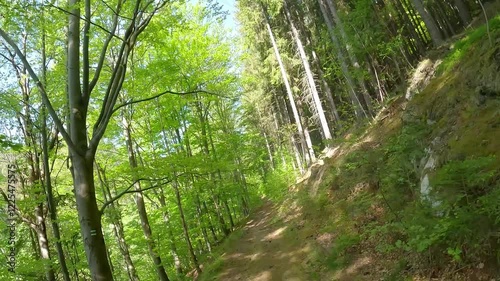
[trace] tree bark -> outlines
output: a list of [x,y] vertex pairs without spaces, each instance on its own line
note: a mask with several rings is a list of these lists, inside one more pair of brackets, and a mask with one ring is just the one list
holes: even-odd
[[318,115],[324,138],[327,140],[331,139],[332,137],[325,114],[319,96],[316,85],[310,65],[309,61],[305,52],[303,44],[299,34],[291,16],[286,0],[284,2],[285,15],[292,31],[293,37],[297,47],[306,75],[309,86],[311,93]]
[[177,180],[177,175],[175,171],[174,172],[174,179],[172,183],[172,187],[174,190],[176,198],[176,200],[180,215],[183,229],[184,236],[187,244],[190,256],[195,267],[196,272],[199,274],[201,273],[201,269],[198,262],[196,255],[194,252],[193,248],[189,234],[189,229],[186,222],[183,209],[182,204],[179,188]]
[[52,268],[50,252],[48,241],[45,221],[45,217],[43,215],[43,205],[39,204],[36,208],[35,212],[36,224],[36,229],[37,239],[40,250],[41,257],[45,264],[46,270],[46,277],[47,281],[55,281],[55,274],[53,268]]
[[335,48],[337,53],[337,58],[338,58],[342,73],[346,81],[348,87],[348,91],[354,110],[356,117],[360,119],[367,116],[366,112],[364,111],[356,93],[354,81],[349,71],[345,56],[342,52],[341,46],[334,32],[333,23],[329,17],[323,0],[318,0],[319,5],[326,24],[329,32],[330,37]]
[[303,148],[310,158],[312,163],[316,159],[311,140],[304,135],[304,131],[298,111],[296,105],[291,87],[289,82],[287,73],[281,58],[281,56],[270,25],[268,16],[266,10],[262,4],[262,9],[266,24],[266,25],[276,58],[278,62],[280,70],[286,90],[297,128],[301,141]]
[[[135,200],[140,218],[143,231],[148,247],[150,255],[155,265],[159,280],[164,281],[169,281],[169,278],[164,267],[160,256],[157,252],[155,245],[152,231],[150,225],[148,217],[142,192],[141,191],[141,185],[137,178],[135,171],[132,171],[134,184],[135,194]],[[134,151],[131,133],[131,125],[125,116],[122,116],[123,126],[126,143],[128,152],[129,160],[129,164],[132,170],[136,169],[138,166]]]
[[69,17],[69,22],[67,48],[67,73],[69,109],[70,114],[69,118],[70,124],[69,130],[70,140],[74,147],[70,147],[69,152],[72,165],[72,172],[78,215],[82,237],[92,280],[97,281],[110,281],[114,280],[107,256],[107,251],[102,230],[101,217],[96,200],[93,170],[93,164],[95,153],[88,150],[87,141],[87,128],[86,124],[87,108],[80,89],[80,4],[78,0],[68,0],[69,7],[72,7]]
[[425,24],[427,28],[434,45],[436,47],[440,46],[444,41],[443,35],[442,35],[439,27],[433,17],[427,9],[426,9],[422,0],[411,0],[415,8],[420,15]]
[[472,18],[470,12],[470,10],[466,3],[462,0],[454,0],[454,4],[456,8],[458,11],[459,16],[464,27],[465,27],[471,22]]
[[[110,204],[111,214],[111,220],[113,223],[113,229],[119,248],[120,252],[124,259],[127,272],[130,281],[140,281],[134,264],[131,258],[129,247],[125,239],[124,228],[122,221],[122,215],[121,217],[120,207],[116,201]],[[105,172],[100,166],[96,163],[98,178],[100,182],[104,197],[105,201],[107,201],[113,198]]]

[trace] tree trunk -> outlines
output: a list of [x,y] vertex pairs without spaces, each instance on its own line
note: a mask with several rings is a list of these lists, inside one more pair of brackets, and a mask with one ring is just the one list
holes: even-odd
[[339,61],[340,67],[347,84],[348,88],[348,92],[350,96],[351,102],[353,106],[356,117],[360,119],[368,116],[364,111],[356,93],[354,81],[349,71],[349,69],[340,44],[334,32],[333,23],[329,17],[326,9],[325,4],[322,0],[318,0],[319,5],[330,35],[332,42],[337,53],[337,57]]
[[[47,200],[47,205],[50,217],[52,229],[55,239],[55,243],[59,264],[64,281],[71,281],[64,254],[64,252],[61,241],[60,229],[57,216],[57,207],[55,204],[51,179],[51,172],[49,164],[49,148],[47,132],[47,121],[46,106],[42,104],[41,112],[42,118],[42,126],[41,130],[42,140],[42,163],[44,178],[44,184]],[[45,28],[42,35],[42,81],[45,87],[47,83],[46,78],[46,67],[47,63],[46,48],[46,40]],[[53,137],[56,138],[57,134]]]
[[293,114],[302,145],[305,151],[309,156],[311,161],[315,161],[315,155],[311,141],[306,139],[304,135],[304,131],[294,99],[292,90],[289,82],[287,73],[281,58],[269,21],[267,13],[262,5],[263,14],[266,22],[266,26],[268,31],[273,48],[276,58],[278,62],[281,73],[288,97],[290,105],[292,109]]
[[207,205],[205,201],[202,202],[204,203],[202,203],[205,214],[208,216],[209,229],[213,238],[215,242],[218,242],[218,238],[216,234],[214,226],[213,226],[211,217],[208,210]]
[[72,165],[71,169],[73,178],[75,196],[81,233],[92,280],[97,281],[110,281],[114,280],[109,262],[107,258],[107,251],[102,230],[101,217],[97,204],[95,190],[93,170],[93,164],[95,152],[88,150],[86,118],[87,114],[87,108],[80,89],[80,4],[78,0],[69,0],[68,3],[71,8],[69,19],[67,50],[67,81],[69,109],[69,130],[70,139],[74,146],[69,149],[69,153]]
[[47,281],[55,281],[55,274],[51,262],[50,251],[48,243],[45,220],[43,216],[43,205],[39,204],[36,208],[35,213],[36,222],[37,226],[36,230],[38,245],[39,245],[41,257],[45,264],[46,270],[46,277]]
[[284,1],[285,14],[291,29],[304,68],[309,86],[311,93],[318,115],[320,123],[323,133],[325,140],[331,139],[332,137],[321,102],[314,79],[310,64],[304,49],[303,45],[296,27],[291,16],[290,12],[288,8],[287,1]]
[[235,226],[232,214],[231,213],[230,208],[228,204],[227,199],[225,199],[223,203],[225,207],[226,212],[228,215],[230,223],[231,230],[234,230]]
[[[350,43],[344,28],[342,21],[338,15],[337,10],[332,0],[325,0],[328,6],[332,16],[334,22],[338,28],[340,32],[341,37],[345,44],[347,54],[352,65],[356,70],[360,70],[360,64],[355,56],[352,52]],[[364,78],[360,77],[358,80],[359,85],[361,88],[362,95],[366,105],[368,115],[373,116],[373,110],[372,101],[365,84]]]
[[208,252],[212,252],[211,242],[210,241],[208,237],[208,233],[205,226],[203,219],[202,221],[203,215],[203,211],[201,205],[201,203],[198,196],[197,195],[196,201],[197,207],[196,205],[197,217],[197,221],[199,226],[201,230],[202,236],[204,240],[205,244],[207,248]]
[[[137,207],[144,235],[146,239],[150,255],[155,265],[159,280],[164,281],[169,281],[168,276],[164,267],[160,255],[156,251],[154,240],[147,213],[143,196],[141,189],[140,181],[137,181],[137,177],[135,171],[132,171],[134,184],[135,194],[135,200]],[[132,170],[136,169],[138,167],[133,146],[132,138],[131,133],[131,125],[125,116],[122,116],[124,131],[128,153],[129,159],[129,164]]]
[[[110,204],[111,214],[113,214],[110,219],[113,223],[113,229],[121,254],[123,255],[127,272],[130,281],[139,281],[139,278],[137,272],[130,255],[129,247],[125,239],[124,228],[120,211],[120,208],[116,200],[115,202]],[[98,178],[100,182],[104,197],[105,201],[109,200],[113,197],[109,185],[109,183],[106,177],[105,171],[96,163]]]
[[174,266],[178,274],[182,274],[183,272],[182,266],[179,257],[176,245],[174,240],[174,236],[171,229],[170,222],[170,215],[167,209],[166,199],[164,194],[163,189],[160,189],[159,195],[159,199],[160,205],[164,211],[162,212],[163,214],[163,219],[165,223],[170,242],[171,252],[172,256],[174,260]]
[[333,98],[333,95],[329,86],[325,79],[321,64],[318,57],[317,56],[315,51],[312,51],[313,61],[315,65],[318,70],[319,78],[321,80],[323,89],[325,93],[325,95],[330,105],[330,108],[332,112],[332,116],[334,121],[337,122],[338,126],[341,127],[340,119],[337,108],[335,102]]
[[42,109],[43,118],[42,131],[43,167],[45,180],[44,181],[45,188],[47,196],[47,201],[53,233],[55,238],[55,244],[58,257],[59,265],[64,281],[71,281],[65,258],[63,248],[62,249],[60,230],[57,217],[57,211],[54,199],[51,181],[50,169],[49,165],[48,144],[46,128],[45,121],[46,123],[44,110]]
[[444,41],[443,35],[442,35],[439,27],[434,19],[427,9],[426,9],[422,0],[411,0],[411,1],[424,22],[427,28],[434,45],[436,47],[440,46]]
[[175,171],[174,172],[174,179],[172,182],[172,187],[174,190],[176,198],[177,205],[178,207],[183,229],[184,236],[187,244],[190,256],[195,267],[196,272],[199,274],[201,273],[201,269],[198,262],[196,255],[194,252],[190,237],[189,235],[189,231],[185,218],[180,194],[177,179],[177,175]]
[[[277,131],[279,127],[278,120],[281,120],[281,124],[292,124],[287,111],[286,103],[282,97],[278,95],[274,95],[276,101],[275,102],[277,108],[277,112],[280,114],[276,118],[275,124]],[[290,134],[289,139],[290,137],[290,144],[293,151],[298,168],[301,174],[305,173],[304,167],[301,156],[299,151],[300,147],[300,142],[297,142],[295,138],[294,139],[294,134]]]
[[470,23],[472,19],[469,8],[466,3],[462,0],[454,0],[454,4],[456,8],[458,11],[459,16],[464,27],[465,27]]
[[[200,122],[201,128],[201,148],[204,154],[208,157],[210,157],[210,152],[208,139],[207,132],[207,127],[208,127],[202,103],[197,96],[196,107],[196,112],[198,116]],[[230,230],[228,228],[224,219],[223,212],[220,206],[219,194],[212,189],[217,186],[216,176],[213,171],[210,176],[211,180],[213,183],[213,187],[207,187],[213,200],[215,209],[220,225],[225,236],[227,236],[230,234]],[[216,153],[213,150],[212,153]]]
[[[84,247],[91,275],[92,280],[97,281],[109,281],[114,280],[107,256],[107,251],[102,230],[101,219],[100,213],[96,202],[96,198],[93,173],[93,159],[86,159],[79,155],[71,154],[72,166],[72,172],[74,181],[76,202],[82,237],[84,242]],[[81,128],[84,132],[86,128]]]

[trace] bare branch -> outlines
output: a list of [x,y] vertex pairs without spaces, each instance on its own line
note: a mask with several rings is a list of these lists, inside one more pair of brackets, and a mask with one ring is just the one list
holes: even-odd
[[[119,14],[120,10],[118,7],[116,10],[112,8],[109,4],[106,3],[106,1],[102,0],[101,1],[106,7],[112,11],[114,15],[124,19],[132,21],[132,18],[127,17]],[[121,1],[117,4],[120,5],[121,5]]]
[[[106,33],[111,35],[115,38],[120,39],[118,40],[123,41],[125,40],[118,36],[117,36],[112,32],[111,32],[104,27],[81,16],[78,16],[79,18],[87,23],[89,23],[94,26],[95,26],[100,29]],[[62,12],[70,15],[77,16],[77,15],[73,13],[55,5],[51,4],[46,4],[50,7],[52,7]]]
[[118,19],[119,13],[121,10],[122,1],[119,1],[117,5],[116,12],[114,10],[115,15],[113,19],[113,25],[111,31],[105,41],[101,51],[97,67],[93,78],[89,85],[89,92],[90,94],[97,83],[98,80],[103,66],[106,54],[110,43],[115,34],[117,26],[118,26]]
[[112,113],[114,113],[119,110],[119,109],[128,105],[144,102],[148,101],[153,100],[167,94],[180,95],[188,95],[200,93],[204,93],[208,94],[223,97],[227,97],[216,93],[209,92],[204,90],[198,90],[187,92],[176,92],[167,90],[151,97],[146,98],[137,100],[130,101],[119,105],[113,109]]
[[[165,180],[169,178],[166,177],[157,179],[145,178],[140,178],[133,181],[128,187],[112,198],[103,204],[103,205],[100,210],[100,212],[101,216],[104,212],[105,208],[111,204],[119,199],[126,194],[131,193],[136,193],[141,192],[160,187],[169,183],[173,181],[171,180]],[[144,180],[153,181],[163,181],[161,182],[146,188],[135,190],[137,189],[131,190],[130,190],[133,186],[139,182]]]

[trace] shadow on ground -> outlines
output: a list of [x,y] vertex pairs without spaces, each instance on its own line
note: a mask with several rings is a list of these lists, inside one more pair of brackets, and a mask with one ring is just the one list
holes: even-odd
[[283,219],[276,217],[277,213],[276,207],[267,201],[250,219],[243,228],[243,233],[240,239],[232,242],[233,244],[228,247],[230,250],[222,255],[223,268],[214,280],[219,280],[230,281],[234,280],[255,281],[262,281],[281,280],[294,281],[311,280],[305,270],[306,262],[310,248],[306,241],[300,241],[300,237],[288,228],[291,227],[285,223]]

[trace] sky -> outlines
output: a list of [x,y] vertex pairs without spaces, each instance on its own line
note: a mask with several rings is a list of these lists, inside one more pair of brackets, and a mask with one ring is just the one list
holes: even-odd
[[229,13],[225,23],[228,28],[231,28],[233,33],[237,32],[237,25],[235,17],[236,15],[236,0],[218,0],[218,3],[222,4],[224,6],[224,10],[227,10]]

